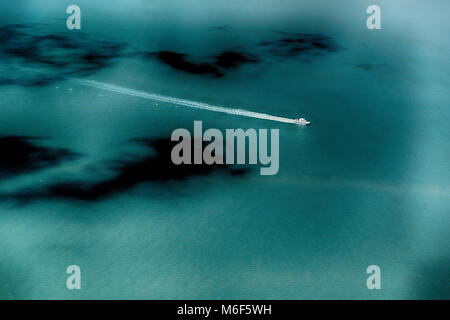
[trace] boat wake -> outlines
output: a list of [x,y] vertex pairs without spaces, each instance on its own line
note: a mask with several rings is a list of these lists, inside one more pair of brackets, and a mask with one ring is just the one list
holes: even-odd
[[149,100],[167,103],[197,109],[229,114],[239,116],[261,119],[279,122],[297,124],[303,125],[304,123],[298,121],[298,119],[293,119],[256,112],[235,108],[228,108],[195,101],[166,96],[137,90],[115,85],[93,80],[88,80],[72,78],[71,81],[77,84],[94,88],[141,98]]

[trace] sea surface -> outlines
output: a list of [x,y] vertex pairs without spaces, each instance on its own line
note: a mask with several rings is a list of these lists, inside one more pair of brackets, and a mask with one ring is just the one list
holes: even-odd
[[[241,1],[180,0],[76,1],[82,12],[81,30],[66,29],[66,8],[74,1],[2,0],[0,4],[0,149],[0,299],[439,299],[450,298],[450,30],[448,1],[376,1],[381,9],[382,30],[368,30],[366,8],[375,1],[294,1],[257,0]],[[280,167],[277,175],[261,176],[257,165],[220,168],[190,168],[183,171],[168,164],[170,132],[179,127],[193,131],[194,120],[202,120],[205,128],[280,129]],[[156,94],[290,118],[304,117],[312,122],[308,127],[201,110],[131,96],[73,83],[72,78],[97,81]],[[67,268],[70,264],[81,267],[82,290],[66,289]],[[367,267],[374,264],[381,268],[381,290],[370,290],[366,287]]]

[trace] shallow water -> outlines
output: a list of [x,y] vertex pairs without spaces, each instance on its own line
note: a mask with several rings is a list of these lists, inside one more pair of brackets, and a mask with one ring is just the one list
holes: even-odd
[[[19,141],[44,148],[31,155],[19,168],[0,162],[0,298],[60,299],[364,299],[449,298],[450,159],[449,28],[445,1],[379,1],[382,12],[382,30],[369,31],[365,26],[367,1],[320,1],[223,1],[110,1],[109,7],[99,0],[77,1],[82,11],[82,33],[65,29],[66,4],[59,1],[7,1],[0,3],[1,27],[9,27],[3,48],[26,48],[25,52],[2,49],[0,57],[1,68],[0,135],[45,138]],[[172,130],[181,127],[193,130],[193,120],[202,120],[204,128],[280,129],[280,170],[276,176],[259,176],[259,167],[251,167],[243,176],[219,170],[203,174],[191,171],[181,180],[160,166],[162,162],[151,157],[144,168],[159,174],[115,180],[117,161],[137,161],[146,155],[146,147],[131,139],[168,139]],[[313,125],[305,127],[194,109],[110,92],[65,81],[65,76],[94,80],[138,90],[226,107],[235,107],[289,118],[306,117]],[[312,44],[311,35],[329,37],[322,44],[329,49],[309,49],[294,55],[278,41],[301,35]],[[63,188],[45,189],[56,183],[89,182],[106,181],[95,194],[74,194]],[[66,290],[67,265],[80,265],[82,272],[82,290]],[[217,65],[217,56],[227,51],[240,52],[250,60],[229,68]],[[379,264],[382,272],[382,290],[366,289],[366,267]],[[25,45],[40,35],[62,35],[65,40],[39,40],[48,62],[36,59],[36,53]],[[166,63],[154,53],[168,50],[185,55],[186,64]],[[77,60],[80,53],[88,54],[101,47],[100,56]],[[6,159],[20,149],[3,143]],[[32,158],[42,153],[46,160]]]

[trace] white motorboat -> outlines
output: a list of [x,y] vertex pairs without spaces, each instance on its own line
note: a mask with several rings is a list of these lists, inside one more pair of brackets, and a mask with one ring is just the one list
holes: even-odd
[[304,118],[299,118],[295,119],[295,124],[302,125],[310,125],[310,121],[309,121]]

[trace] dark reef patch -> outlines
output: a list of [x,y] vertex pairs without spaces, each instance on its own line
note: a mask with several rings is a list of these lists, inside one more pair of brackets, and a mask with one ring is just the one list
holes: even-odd
[[265,60],[282,59],[304,55],[310,57],[317,56],[337,51],[341,49],[332,38],[324,35],[316,34],[295,34],[283,33],[282,39],[264,41],[260,42],[255,45],[247,45],[245,51],[227,50],[211,57],[204,58],[202,62],[195,63],[187,54],[170,51],[163,51],[140,54],[145,57],[156,58],[161,62],[173,68],[187,73],[201,75],[208,75],[217,78],[223,77],[230,69],[237,68],[243,64],[260,62]]
[[161,51],[153,54],[149,54],[149,56],[155,55],[160,61],[178,70],[193,74],[206,74],[213,75],[217,77],[223,76],[223,74],[217,67],[212,64],[208,63],[199,63],[197,64],[186,60],[186,54],[179,53],[170,51]]
[[0,27],[0,63],[0,85],[16,84],[26,86],[43,86],[62,79],[66,76],[87,76],[110,66],[115,58],[122,56],[123,44],[114,43],[93,38],[83,33],[76,32],[68,34],[57,34],[47,33],[43,25],[27,25],[19,24]]
[[40,199],[67,199],[87,201],[98,201],[132,189],[137,186],[144,183],[153,183],[164,184],[172,182],[181,182],[196,176],[206,176],[218,171],[234,176],[239,176],[246,173],[248,169],[238,169],[230,167],[224,164],[222,165],[193,164],[189,165],[174,165],[171,159],[171,151],[173,146],[179,142],[173,142],[169,139],[141,139],[133,141],[138,143],[149,151],[149,154],[132,161],[119,161],[111,168],[114,174],[111,178],[95,182],[75,181],[69,181],[61,183],[51,184],[38,189],[32,188],[6,195],[0,195],[0,198],[8,200],[16,200],[22,202],[27,202]]
[[2,156],[0,158],[0,177],[8,177],[25,173],[57,165],[64,161],[76,158],[76,154],[66,149],[50,148],[36,145],[34,142],[38,140],[38,138],[18,136],[0,136],[0,148]]
[[257,60],[253,58],[249,58],[248,56],[243,54],[239,52],[231,51],[227,51],[220,54],[215,57],[216,60],[214,64],[219,67],[226,69],[235,68],[244,63],[257,62]]
[[214,56],[204,56],[194,57],[184,53],[165,50],[153,52],[125,52],[126,44],[97,39],[82,32],[60,33],[53,33],[46,25],[36,24],[17,24],[0,27],[0,40],[2,44],[0,48],[0,85],[45,86],[71,76],[83,77],[88,76],[111,66],[117,58],[129,57],[158,59],[158,61],[175,69],[189,74],[207,76],[214,78],[221,78],[229,71],[245,64],[260,62],[266,59],[276,59],[293,57],[300,55],[314,56],[336,51],[341,48],[330,37],[318,34],[301,34],[277,33],[282,39],[263,41],[256,44],[246,44],[239,50],[231,49],[221,52]]
[[267,48],[272,55],[284,57],[290,57],[298,55],[307,55],[312,56],[337,51],[342,48],[336,44],[334,40],[330,37],[318,34],[296,34],[289,37],[285,37],[281,40],[265,41],[259,43],[260,47]]
[[219,54],[211,59],[212,62],[204,62],[196,63],[188,61],[187,54],[180,53],[169,51],[160,51],[155,53],[148,53],[144,55],[148,57],[156,57],[159,61],[176,69],[190,74],[211,75],[218,78],[224,76],[226,70],[237,67],[242,64],[252,62],[256,62],[256,60],[247,56],[247,55],[239,52],[231,51],[227,51]]

